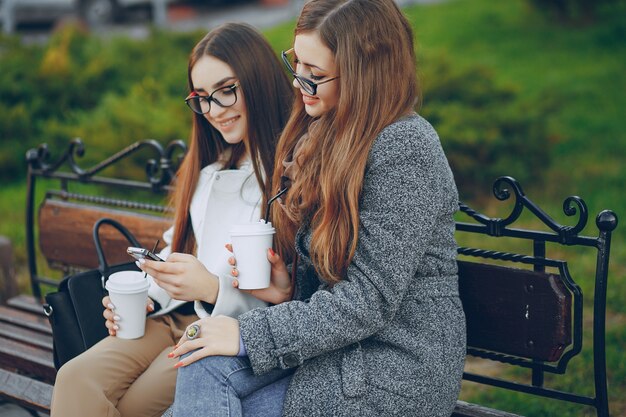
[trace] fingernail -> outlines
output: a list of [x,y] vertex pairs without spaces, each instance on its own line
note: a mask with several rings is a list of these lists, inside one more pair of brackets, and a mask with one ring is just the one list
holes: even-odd
[[155,308],[153,304],[149,304],[148,307],[149,311],[154,311]]
[[174,352],[172,352],[168,354],[168,358],[173,358],[175,356]]
[[182,361],[179,362],[174,365],[174,368],[180,368],[182,365],[183,367],[183,365]]
[[140,267],[142,265],[138,262],[140,261],[135,261],[135,265],[136,263],[137,267]]
[[145,260],[143,259],[139,259],[138,262],[143,265],[145,262]]
[[119,317],[121,316],[115,315],[113,318],[114,321],[120,321],[121,318]]
[[114,325],[113,328],[115,330],[119,330],[119,326],[118,325]]
[[112,310],[115,309],[114,305],[110,303],[109,304],[108,302],[107,307]]
[[269,252],[272,257],[276,256],[275,255],[275,253],[273,249],[271,248],[269,248]]
[[234,267],[231,271],[231,275],[236,276],[237,272],[237,271]]

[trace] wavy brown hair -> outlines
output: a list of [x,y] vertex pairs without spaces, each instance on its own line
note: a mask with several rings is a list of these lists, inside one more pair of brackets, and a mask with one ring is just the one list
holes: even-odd
[[[410,112],[417,103],[418,91],[412,28],[393,0],[311,0],[305,4],[297,22],[294,34],[317,32],[325,46],[332,50],[340,82],[338,102],[332,110],[315,120],[306,114],[302,100],[297,101],[277,147],[277,161],[289,159],[298,140],[306,133],[310,136],[297,153],[299,169],[284,200],[285,211],[276,206],[272,208],[273,220],[277,230],[277,248],[287,261],[293,260],[295,235],[300,224],[309,222],[312,233],[310,255],[317,272],[327,282],[334,283],[343,279],[356,250],[359,224],[359,203],[368,156],[374,141],[383,128]],[[278,191],[278,186],[283,170],[278,168],[274,174],[274,191]]]
[[206,166],[215,162],[225,155],[225,151],[230,150],[230,156],[225,162],[223,168],[235,168],[246,154],[250,155],[256,179],[262,191],[262,208],[269,196],[277,140],[288,118],[293,100],[293,90],[280,62],[269,44],[261,34],[250,25],[237,23],[227,23],[209,32],[194,48],[190,56],[188,66],[188,84],[190,91],[194,90],[191,74],[192,69],[198,60],[204,56],[210,55],[229,65],[235,74],[245,95],[248,131],[246,140],[234,145],[227,143],[219,132],[201,115],[193,113],[193,123],[188,151],[177,173],[176,186],[171,198],[171,205],[175,207],[174,236],[172,244],[172,251],[188,253],[194,253],[196,244],[189,216],[189,208],[198,180],[200,171]]

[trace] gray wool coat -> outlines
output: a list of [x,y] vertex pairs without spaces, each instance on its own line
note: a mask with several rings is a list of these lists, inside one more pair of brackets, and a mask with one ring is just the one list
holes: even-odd
[[452,174],[436,133],[430,124],[414,113],[386,127],[375,140],[369,156],[360,206],[360,224],[358,246],[345,280],[331,287],[322,282],[315,273],[307,254],[311,236],[306,224],[296,235],[296,248],[300,256],[294,300],[272,307],[252,310],[239,317],[241,334],[254,372],[259,375],[275,368],[298,367],[287,392],[283,410],[283,416],[413,416],[450,416],[459,392],[465,354],[465,319],[459,298],[453,213],[458,209],[458,195]]

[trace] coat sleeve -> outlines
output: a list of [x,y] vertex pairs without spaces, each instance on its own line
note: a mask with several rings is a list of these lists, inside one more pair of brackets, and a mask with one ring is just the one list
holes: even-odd
[[399,122],[383,130],[373,145],[365,175],[360,208],[360,225],[357,249],[344,280],[331,287],[318,290],[306,301],[293,301],[263,309],[257,309],[240,316],[240,329],[254,372],[260,374],[275,368],[286,368],[298,366],[308,359],[362,340],[380,331],[393,317],[409,285],[416,285],[416,273],[433,234],[439,217],[453,215],[457,199],[456,188],[447,162],[435,132],[427,122],[419,117],[418,122]]

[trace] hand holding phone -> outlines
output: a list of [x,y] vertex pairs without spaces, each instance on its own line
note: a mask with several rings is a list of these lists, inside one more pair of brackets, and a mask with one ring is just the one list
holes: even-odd
[[145,248],[133,247],[128,247],[126,252],[137,260],[143,259],[147,259],[157,261],[165,261],[159,257],[149,250]]

